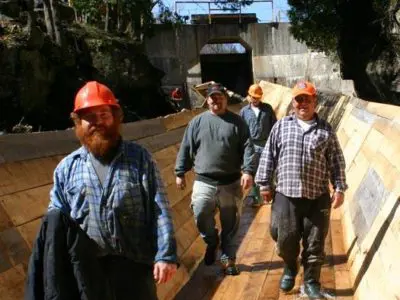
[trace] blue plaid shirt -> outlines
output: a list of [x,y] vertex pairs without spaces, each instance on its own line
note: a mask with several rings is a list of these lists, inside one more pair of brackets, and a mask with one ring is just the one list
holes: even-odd
[[92,164],[88,151],[83,146],[63,159],[57,167],[54,173],[54,185],[50,193],[50,202],[49,209],[58,208],[73,218],[80,226],[99,246],[99,256],[108,254],[125,256],[137,262],[151,264],[155,261],[177,262],[176,243],[169,205],[157,167],[148,151],[134,142],[122,141],[118,151],[110,165],[103,188]]

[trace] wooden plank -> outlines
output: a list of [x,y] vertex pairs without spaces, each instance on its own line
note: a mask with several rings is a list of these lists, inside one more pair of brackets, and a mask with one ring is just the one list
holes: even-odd
[[[65,130],[63,131],[52,131],[36,133],[4,135],[0,136],[0,164],[5,163],[46,157],[67,154],[80,147],[79,142],[75,136],[74,130]],[[156,119],[146,120],[130,123],[126,123],[122,125],[122,134],[125,139],[130,140],[136,140],[151,136],[158,135],[166,131],[161,119]]]
[[53,179],[53,171],[62,158],[61,156],[54,156],[54,157],[34,159],[26,161],[9,163],[0,165],[0,196],[14,193],[36,187],[52,183]]
[[3,246],[3,251],[9,258],[13,266],[17,265],[21,263],[25,263],[29,260],[30,252],[27,244],[21,235],[19,231],[15,228],[10,228],[0,232],[0,241]]
[[9,217],[1,204],[0,205],[0,232],[4,230],[13,226],[11,219]]
[[175,230],[177,230],[191,218],[193,218],[193,213],[191,208],[190,207],[191,199],[191,195],[188,195],[185,197],[178,203],[172,208],[171,213],[174,225]]
[[192,118],[201,113],[205,111],[205,109],[195,109],[193,110],[189,110],[182,112],[165,116],[162,120],[164,125],[167,130],[172,130],[181,127],[185,126],[189,123]]
[[34,242],[37,236],[42,220],[43,219],[39,218],[23,225],[17,227],[17,229],[28,245],[29,249],[32,249],[33,245]]
[[170,165],[175,165],[175,163],[178,151],[177,144],[175,144],[160,150],[154,153],[153,154],[153,158],[156,162],[159,169],[161,170]]
[[160,171],[160,174],[164,184],[164,186],[175,185],[176,188],[176,178],[174,170],[176,165],[172,164],[168,166],[164,168]]
[[136,142],[140,144],[145,147],[148,151],[152,152],[156,152],[163,149],[168,147],[169,146],[174,145],[181,141],[184,131],[185,128],[180,128],[161,134],[152,136],[137,140]]
[[52,184],[40,187],[13,194],[0,197],[0,202],[15,226],[18,226],[29,222],[42,216],[47,210],[49,203],[49,194]]
[[185,178],[186,176],[186,186],[184,190],[181,190],[177,188],[175,183],[172,184],[166,187],[168,198],[170,202],[170,206],[172,207],[177,203],[178,203],[184,198],[188,195],[191,194],[195,176],[193,172],[187,172]]
[[178,256],[180,257],[190,246],[195,240],[199,234],[195,222],[193,218],[190,218],[189,220],[176,231],[177,248]]
[[25,272],[22,264],[18,264],[20,265],[14,267],[5,272],[0,274],[0,290],[1,300],[16,300],[23,299],[24,295],[25,276]]

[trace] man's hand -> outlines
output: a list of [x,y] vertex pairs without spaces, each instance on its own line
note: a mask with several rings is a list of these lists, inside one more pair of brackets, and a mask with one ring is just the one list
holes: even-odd
[[334,192],[333,196],[332,197],[332,208],[336,209],[337,208],[338,208],[343,204],[344,200],[344,193],[340,192]]
[[185,177],[183,176],[181,177],[176,177],[176,184],[177,188],[182,190],[185,189],[186,185]]
[[272,199],[272,191],[268,190],[264,190],[266,191],[260,191],[260,194],[263,199],[263,200],[265,204],[270,203],[271,203]]
[[153,270],[154,280],[159,284],[168,282],[173,276],[176,272],[177,268],[177,265],[173,263],[163,262],[164,261],[160,261],[155,263]]
[[253,184],[253,176],[248,174],[242,174],[241,180],[241,184],[242,188],[246,190],[246,189],[250,188]]

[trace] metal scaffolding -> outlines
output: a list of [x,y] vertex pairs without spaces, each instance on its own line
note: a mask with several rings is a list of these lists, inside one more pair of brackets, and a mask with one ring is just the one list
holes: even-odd
[[[178,10],[178,5],[181,4],[195,4],[199,5],[202,4],[206,4],[208,8],[208,16],[209,24],[211,24],[211,16],[213,11],[225,11],[228,9],[219,8],[215,8],[211,6],[213,5],[217,5],[215,1],[205,0],[196,0],[192,1],[188,0],[178,0],[176,1],[175,2],[175,11],[177,14]],[[252,3],[271,3],[272,16],[272,20],[270,21],[274,22],[274,5],[273,0],[253,0]],[[229,5],[237,3],[240,3],[240,1],[220,1],[219,0],[218,5],[224,5],[224,4]],[[239,19],[239,23],[243,22],[242,21],[241,19],[242,13],[242,5],[239,5],[239,8],[235,9],[232,10],[234,11],[238,11]]]

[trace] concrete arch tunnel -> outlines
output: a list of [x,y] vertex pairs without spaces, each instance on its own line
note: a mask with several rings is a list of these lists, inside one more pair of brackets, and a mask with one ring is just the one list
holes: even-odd
[[253,75],[252,50],[251,46],[238,37],[211,39],[200,50],[200,69],[202,82],[214,81],[222,83],[226,88],[235,92],[243,96],[246,96],[248,87],[254,82]]
[[[349,188],[344,206],[339,210],[332,211],[331,228],[326,248],[328,256],[322,272],[322,282],[338,299],[387,300],[400,298],[398,279],[400,272],[400,212],[399,208],[400,184],[400,142],[399,107],[368,102],[338,93],[320,93],[318,113],[328,120],[336,130],[345,155]],[[282,265],[274,250],[274,245],[268,234],[269,205],[256,210],[248,208],[245,212],[240,233],[242,241],[239,245],[238,260],[242,275],[228,278],[218,275],[215,269],[204,268],[202,262],[205,246],[197,231],[189,205],[194,173],[188,173],[186,190],[178,191],[175,186],[173,170],[178,147],[188,121],[203,110],[199,109],[155,119],[123,124],[123,138],[136,141],[151,151],[161,171],[170,202],[177,240],[181,266],[173,280],[167,284],[158,286],[159,300],[179,299],[294,299],[298,294],[280,295],[278,288]],[[49,190],[52,185],[53,170],[62,157],[78,147],[73,131],[62,131],[0,136],[0,300],[23,300],[24,284],[29,256],[41,219],[47,208]],[[265,98],[274,108],[279,119],[287,113],[291,98],[289,88],[262,81]],[[231,111],[238,112],[240,105],[230,106]]]

